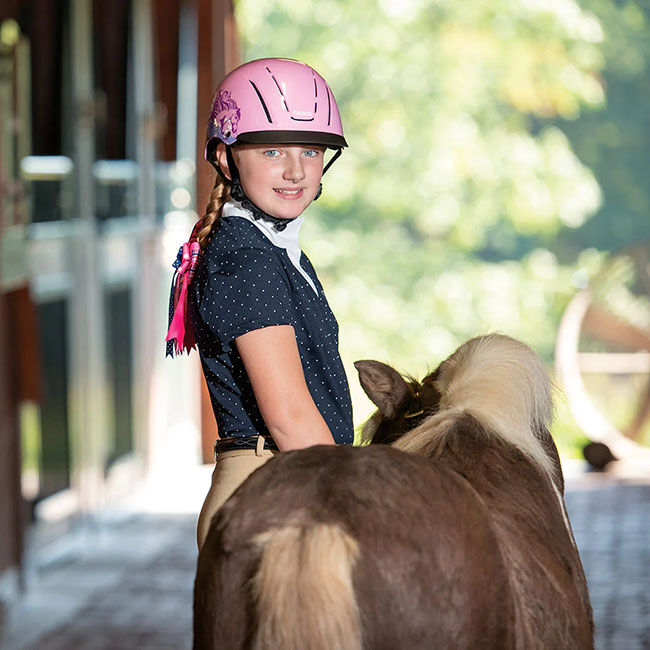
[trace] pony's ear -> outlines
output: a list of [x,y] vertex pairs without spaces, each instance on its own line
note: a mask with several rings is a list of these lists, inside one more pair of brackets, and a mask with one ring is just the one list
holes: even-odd
[[405,403],[410,394],[409,386],[400,373],[387,364],[372,360],[355,361],[354,365],[358,372],[360,383],[365,392],[371,400],[378,408],[382,416],[387,419],[393,418],[398,408]]

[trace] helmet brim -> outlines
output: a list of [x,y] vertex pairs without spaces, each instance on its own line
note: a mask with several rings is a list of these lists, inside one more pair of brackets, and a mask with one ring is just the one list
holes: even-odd
[[[338,150],[349,146],[343,136],[323,132],[309,131],[278,131],[261,131],[245,133],[238,135],[236,141],[231,146],[239,144],[282,144],[319,145]],[[216,135],[207,140],[205,151],[205,159],[209,161],[213,159],[218,145],[221,141]]]
[[290,131],[275,130],[271,131],[262,131],[241,133],[237,137],[236,144],[304,144],[321,145],[336,149],[348,147],[348,145],[344,137],[336,134],[314,131]]

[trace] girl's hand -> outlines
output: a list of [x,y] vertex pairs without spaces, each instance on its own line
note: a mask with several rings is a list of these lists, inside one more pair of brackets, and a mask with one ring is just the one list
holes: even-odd
[[280,450],[285,451],[321,444],[334,444],[332,434],[314,402],[306,383],[293,328],[290,324],[266,327],[249,332],[234,339],[251,383],[261,415]]

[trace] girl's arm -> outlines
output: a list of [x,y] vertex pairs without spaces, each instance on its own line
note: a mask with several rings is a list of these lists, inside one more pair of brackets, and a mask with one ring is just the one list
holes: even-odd
[[251,383],[260,412],[273,438],[281,451],[302,448],[318,444],[335,444],[328,426],[317,408],[306,384],[293,327],[289,325],[277,325],[254,330],[236,338],[236,344]]

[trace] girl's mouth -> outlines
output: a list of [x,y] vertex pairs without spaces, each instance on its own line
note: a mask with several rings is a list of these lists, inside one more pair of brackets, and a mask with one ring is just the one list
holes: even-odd
[[301,197],[303,192],[303,188],[291,189],[274,188],[274,191],[278,194],[284,199],[292,200]]

